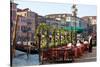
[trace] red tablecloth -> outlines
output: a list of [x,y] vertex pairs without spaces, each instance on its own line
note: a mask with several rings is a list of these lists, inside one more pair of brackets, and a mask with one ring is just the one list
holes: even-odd
[[73,50],[71,51],[73,54],[74,58],[76,58],[81,57],[84,53],[84,51],[89,47],[87,45],[81,44],[80,46],[76,46],[70,47],[65,46],[53,48],[49,48],[46,52],[45,50],[41,52],[43,53],[40,55],[42,55],[42,59],[49,60],[47,59],[51,60],[55,60],[64,59],[64,60],[68,59],[70,54],[69,55],[68,49],[69,49]]

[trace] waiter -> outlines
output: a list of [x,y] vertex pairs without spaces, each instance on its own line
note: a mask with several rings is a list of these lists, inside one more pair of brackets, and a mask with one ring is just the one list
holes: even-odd
[[89,52],[92,52],[92,35],[90,35],[89,38]]

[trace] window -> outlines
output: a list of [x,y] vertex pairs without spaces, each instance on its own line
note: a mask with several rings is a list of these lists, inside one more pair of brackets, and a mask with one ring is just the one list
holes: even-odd
[[24,15],[25,16],[27,16],[26,12]]
[[79,22],[79,26],[82,27],[84,26],[83,22]]
[[31,27],[27,26],[21,26],[21,31],[23,32],[27,32],[31,31]]
[[23,32],[27,32],[27,26],[21,26],[21,31]]
[[61,15],[58,15],[58,17],[61,17]]
[[70,26],[70,22],[66,22],[66,26]]
[[29,25],[33,24],[31,22],[27,22],[28,26]]
[[67,17],[67,21],[71,21],[71,18],[69,17]]
[[26,22],[26,18],[25,17],[21,17],[21,22]]
[[32,22],[32,19],[27,19],[27,22],[30,23]]
[[30,12],[30,17],[34,17],[36,15],[32,12]]
[[28,17],[30,17],[34,18],[35,17],[35,13],[31,12],[28,12]]
[[54,18],[54,16],[50,16],[50,18]]
[[20,30],[20,26],[18,24],[17,30]]
[[66,17],[66,15],[61,16],[64,17]]
[[56,18],[56,20],[61,20],[61,18]]

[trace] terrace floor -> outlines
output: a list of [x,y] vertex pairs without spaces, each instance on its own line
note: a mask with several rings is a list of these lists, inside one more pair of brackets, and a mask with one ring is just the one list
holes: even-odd
[[96,47],[93,47],[93,49],[92,53],[86,52],[83,54],[84,55],[79,58],[75,59],[75,62],[92,62],[96,61],[97,57],[96,56]]

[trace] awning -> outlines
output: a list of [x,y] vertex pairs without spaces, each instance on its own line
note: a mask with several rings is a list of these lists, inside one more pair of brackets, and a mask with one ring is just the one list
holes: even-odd
[[73,27],[65,27],[62,29],[70,31],[75,31],[76,29],[77,33],[79,33],[83,32],[84,29],[81,27],[75,27],[77,28]]

